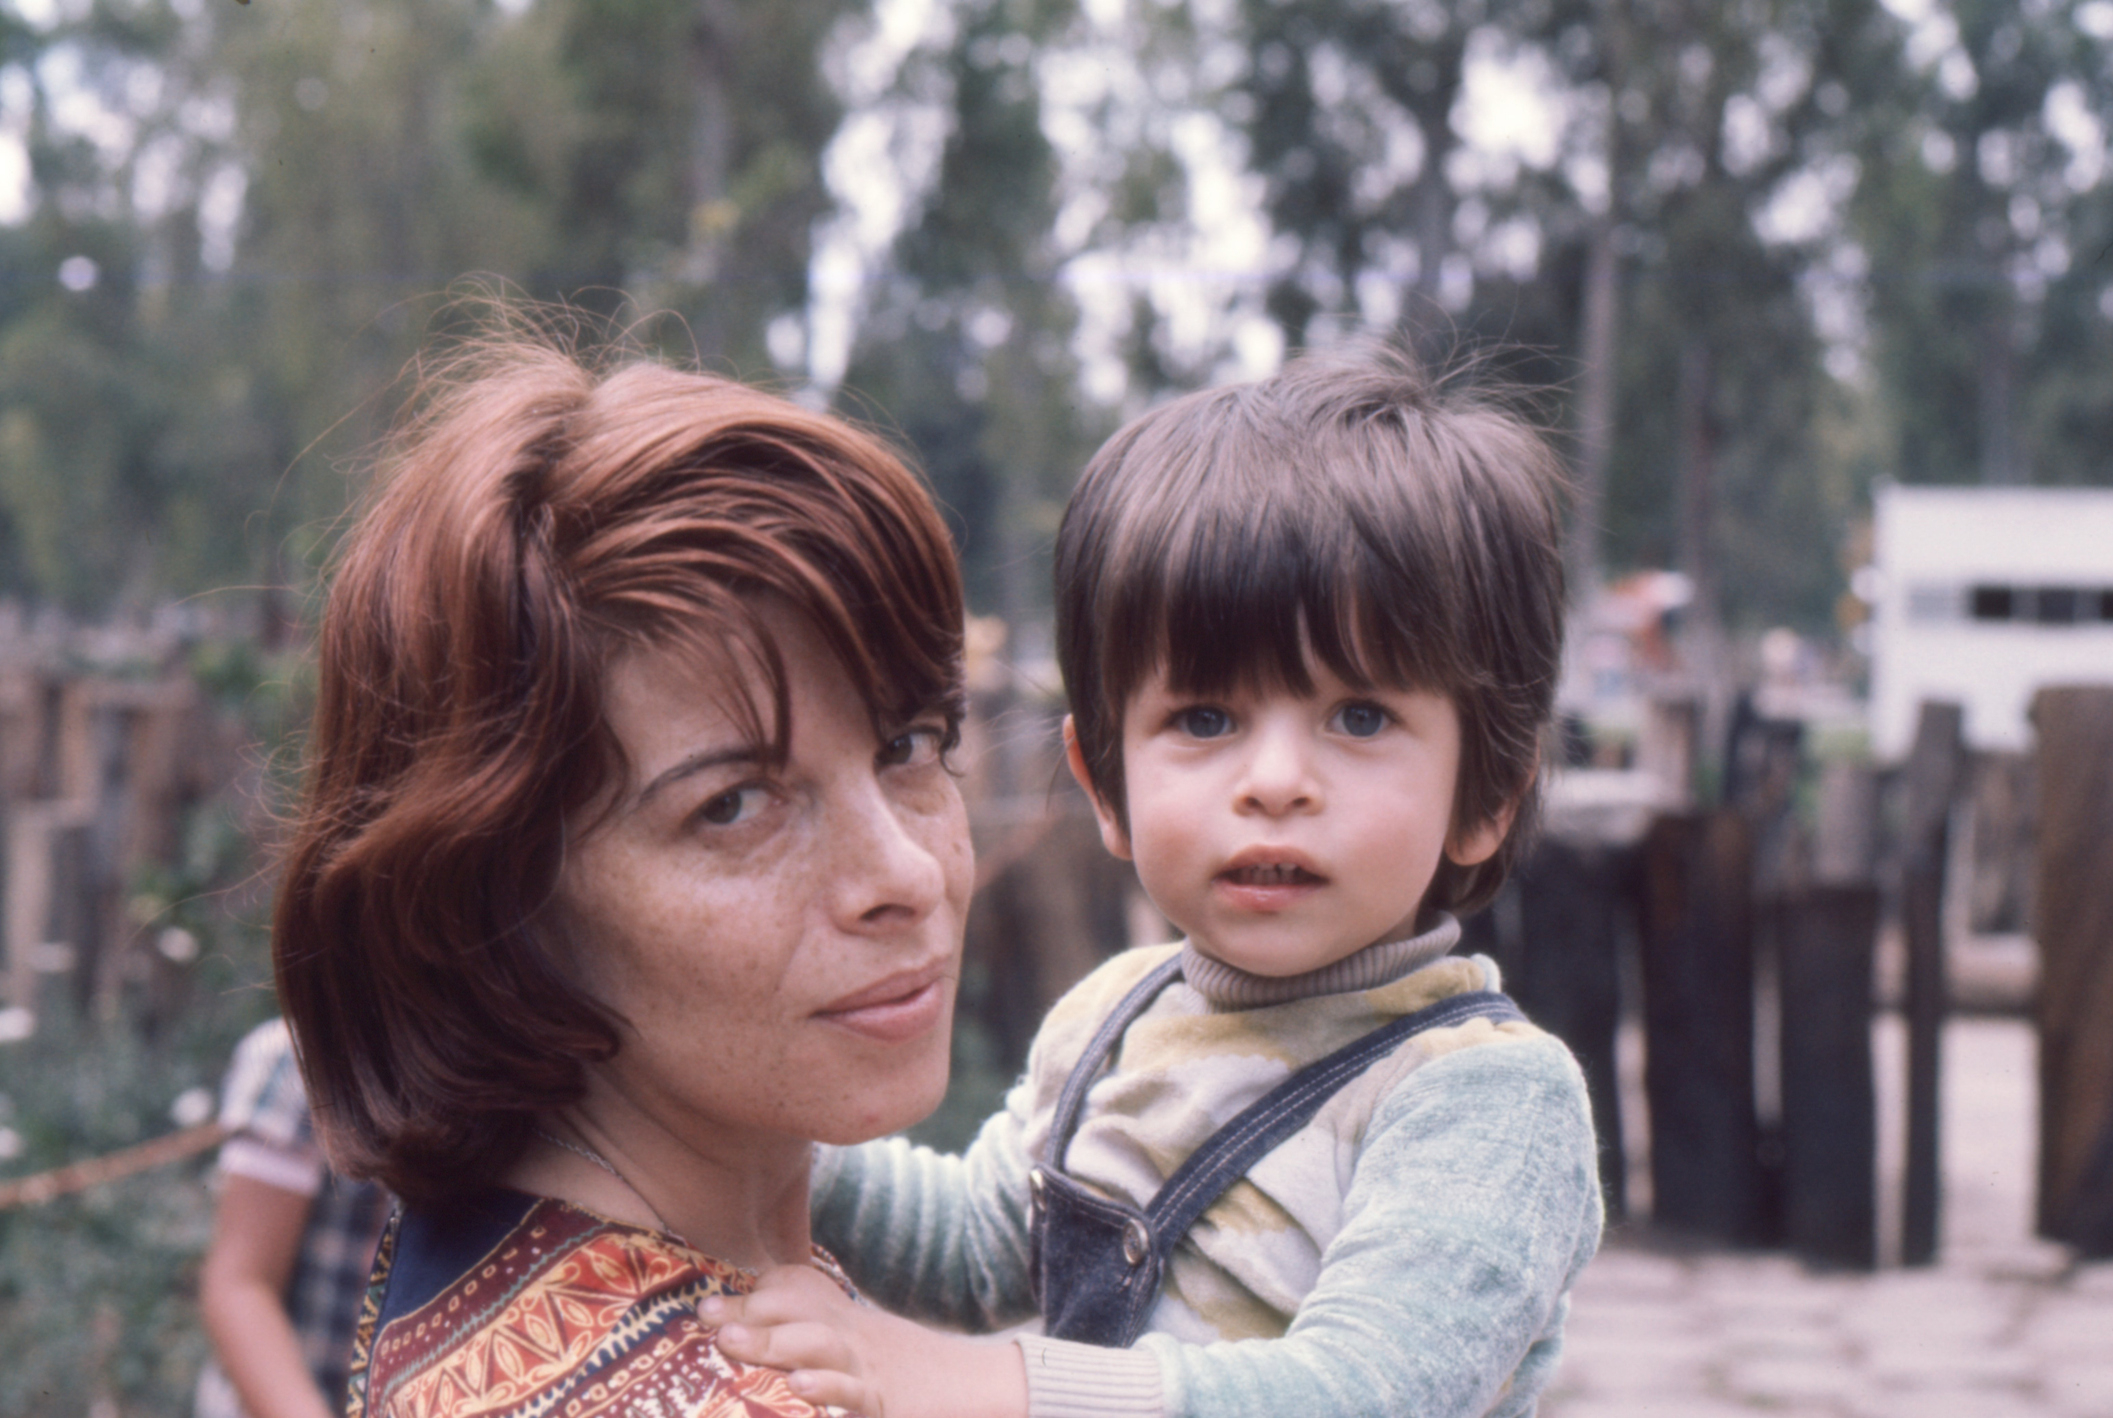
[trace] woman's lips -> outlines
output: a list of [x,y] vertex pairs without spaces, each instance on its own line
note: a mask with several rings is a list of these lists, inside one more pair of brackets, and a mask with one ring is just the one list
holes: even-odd
[[818,1017],[852,1031],[883,1042],[902,1042],[918,1037],[943,1022],[947,1011],[946,974],[938,969],[924,969],[891,977],[845,997],[816,1012]]

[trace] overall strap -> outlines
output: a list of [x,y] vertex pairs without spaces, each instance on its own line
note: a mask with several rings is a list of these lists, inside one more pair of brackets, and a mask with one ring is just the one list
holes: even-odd
[[1087,1046],[1067,1080],[1053,1117],[1044,1161],[1051,1169],[1061,1171],[1066,1151],[1087,1091],[1105,1066],[1116,1041],[1167,985],[1181,974],[1182,956],[1178,950],[1137,984],[1107,1018]]
[[1413,1034],[1481,1018],[1497,1022],[1523,1021],[1525,1016],[1508,996],[1492,990],[1458,994],[1385,1024],[1287,1078],[1208,1138],[1163,1185],[1146,1210],[1150,1236],[1162,1253],[1177,1244],[1197,1218],[1258,1161],[1301,1129],[1338,1090]]

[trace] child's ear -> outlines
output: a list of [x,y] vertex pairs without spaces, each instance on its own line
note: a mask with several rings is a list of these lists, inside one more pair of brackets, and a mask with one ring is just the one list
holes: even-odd
[[1505,801],[1496,812],[1479,824],[1449,834],[1445,850],[1446,859],[1462,867],[1478,865],[1493,856],[1503,844],[1515,820],[1519,806],[1526,793],[1531,791],[1538,776],[1538,762],[1519,790]]
[[1476,826],[1449,836],[1445,850],[1445,857],[1455,864],[1464,867],[1477,865],[1491,858],[1503,844],[1516,813],[1517,799],[1506,801],[1499,811]]
[[1119,820],[1104,801],[1096,788],[1088,771],[1076,733],[1073,717],[1067,713],[1062,722],[1062,735],[1066,760],[1072,774],[1093,805],[1104,845],[1111,854],[1124,860],[1132,860],[1128,837]]

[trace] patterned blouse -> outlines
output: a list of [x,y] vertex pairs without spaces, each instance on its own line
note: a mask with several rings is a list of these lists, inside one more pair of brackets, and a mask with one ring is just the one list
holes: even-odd
[[[653,1230],[618,1222],[565,1202],[495,1188],[467,1198],[444,1213],[400,1210],[384,1235],[356,1335],[347,1418],[598,1418],[635,1414],[671,1418],[809,1418],[823,1412],[792,1393],[781,1371],[741,1364],[719,1353],[715,1332],[700,1324],[695,1306],[706,1295],[747,1293],[757,1277]],[[817,1249],[814,1263],[849,1291],[850,1285],[833,1259]]]

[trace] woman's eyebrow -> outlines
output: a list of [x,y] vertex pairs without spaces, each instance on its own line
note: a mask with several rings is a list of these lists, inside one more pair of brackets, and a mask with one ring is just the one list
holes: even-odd
[[664,787],[698,773],[733,763],[762,763],[765,756],[755,745],[743,744],[721,749],[700,751],[687,756],[659,774],[639,791],[633,801],[635,805],[640,805]]

